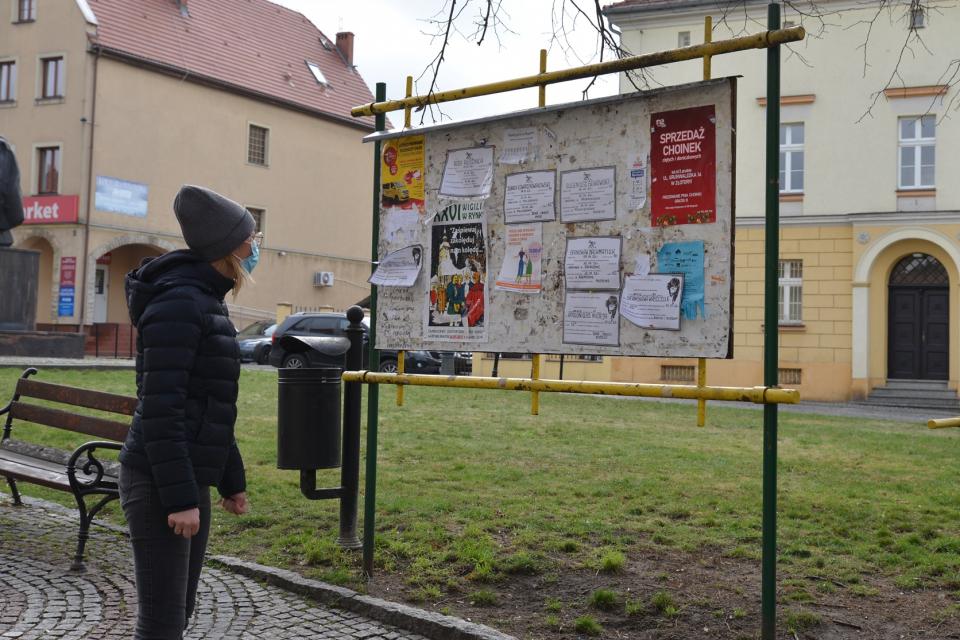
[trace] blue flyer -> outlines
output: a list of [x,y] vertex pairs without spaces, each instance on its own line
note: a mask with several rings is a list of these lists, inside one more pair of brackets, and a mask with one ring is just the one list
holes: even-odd
[[684,318],[692,320],[698,318],[698,309],[700,319],[706,319],[707,315],[704,298],[704,241],[698,241],[666,243],[657,253],[657,271],[661,273],[681,273],[685,276],[681,302],[681,312]]

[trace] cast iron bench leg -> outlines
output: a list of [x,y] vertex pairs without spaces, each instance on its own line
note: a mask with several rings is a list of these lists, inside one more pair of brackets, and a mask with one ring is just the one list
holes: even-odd
[[8,476],[6,478],[7,482],[10,487],[15,506],[21,506],[23,505],[19,491],[17,487],[16,482],[14,478]]

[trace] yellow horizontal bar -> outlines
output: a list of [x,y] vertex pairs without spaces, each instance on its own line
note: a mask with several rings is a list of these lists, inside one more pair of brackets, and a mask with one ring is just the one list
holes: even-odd
[[422,108],[429,104],[434,104],[522,89],[647,67],[753,49],[762,49],[781,44],[803,40],[805,36],[805,29],[801,26],[762,32],[757,34],[665,51],[635,56],[577,67],[491,83],[395,100],[356,106],[351,111],[352,117],[363,117],[410,108]]
[[358,382],[370,384],[394,384],[401,385],[504,390],[573,393],[641,397],[651,397],[750,402],[761,404],[785,403],[792,404],[798,403],[800,399],[798,390],[767,387],[700,387],[693,385],[666,385],[631,383],[553,380],[542,379],[506,378],[381,373],[366,371],[345,371],[342,376],[343,382]]
[[956,427],[960,427],[960,417],[953,417],[955,418],[935,419],[930,419],[927,423],[928,428],[933,429]]

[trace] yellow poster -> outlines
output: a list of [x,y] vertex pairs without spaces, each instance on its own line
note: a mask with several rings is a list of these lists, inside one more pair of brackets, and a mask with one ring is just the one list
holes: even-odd
[[396,138],[384,142],[381,157],[381,206],[406,209],[415,208],[422,213],[424,212],[424,162],[425,140],[424,135]]

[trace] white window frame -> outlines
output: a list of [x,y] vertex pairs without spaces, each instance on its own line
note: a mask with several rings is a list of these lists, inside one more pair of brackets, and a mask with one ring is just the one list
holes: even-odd
[[329,84],[325,77],[325,76],[317,63],[307,60],[305,60],[306,65],[318,84],[325,86]]
[[[778,325],[803,325],[803,320],[802,306],[803,308],[802,283],[803,261],[799,259],[780,259],[778,263]],[[797,292],[796,304],[791,304],[791,294],[793,290]]]
[[[32,158],[30,193],[34,195],[59,195],[63,193],[64,183],[64,175],[63,170],[65,153],[63,143],[58,141],[35,143],[32,148],[33,149]],[[55,147],[59,149],[57,170],[58,174],[58,180],[56,192],[47,193],[41,194],[39,190],[40,170],[39,172],[40,150]]]
[[687,30],[683,31],[678,31],[678,48],[686,47],[691,45],[692,43],[691,31]]
[[13,65],[13,72],[9,81],[10,98],[5,101],[0,97],[0,105],[5,106],[12,106],[16,104],[17,98],[17,87],[19,68],[18,58],[0,58],[0,65],[8,64],[9,63]]
[[[243,207],[252,214],[257,222],[255,232],[264,233],[265,229],[265,220],[267,216],[267,207],[256,205],[250,205],[248,204]],[[258,220],[254,212],[259,212],[260,216]]]
[[[897,158],[897,184],[899,190],[932,189],[936,186],[936,116],[929,114],[924,115],[900,117],[897,122],[898,145]],[[931,147],[934,153],[933,172],[933,179],[929,184],[922,183],[922,148]],[[913,160],[913,184],[906,184],[902,183],[903,165],[903,149],[912,150]],[[926,138],[922,136],[922,124],[925,118],[934,123],[934,136]],[[914,137],[904,138],[902,132],[903,122],[913,120],[913,129]]]
[[[36,104],[55,103],[59,103],[64,101],[68,90],[67,85],[67,80],[68,58],[66,52],[46,52],[37,56],[35,91]],[[45,60],[60,58],[62,66],[62,73],[59,77],[60,95],[45,97],[44,94],[45,85],[44,80],[44,72]]]
[[[779,192],[783,194],[803,194],[806,181],[805,169],[806,163],[804,144],[806,137],[805,126],[804,122],[791,122],[780,124],[781,130],[785,130],[784,141],[779,147],[779,151],[784,157],[783,166],[778,167],[784,176],[782,187]],[[798,154],[803,157],[803,167],[801,171],[803,175],[803,186],[797,187],[793,184],[792,166]],[[793,137],[794,128],[799,126],[803,131],[803,142],[793,143]]]
[[[271,131],[270,127],[264,125],[256,122],[248,121],[247,126],[247,132],[245,153],[247,165],[261,167],[270,167],[271,138]],[[263,163],[252,162],[250,153],[251,135],[254,126],[266,131],[264,142]]]

